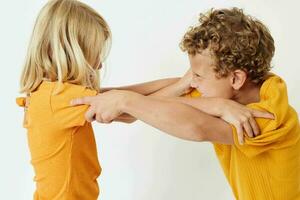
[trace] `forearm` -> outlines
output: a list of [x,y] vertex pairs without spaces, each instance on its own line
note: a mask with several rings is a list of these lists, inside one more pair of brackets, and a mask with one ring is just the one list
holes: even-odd
[[178,97],[186,93],[185,88],[184,88],[180,85],[178,81],[177,81],[173,83],[149,95],[151,96],[155,96],[160,97],[158,96],[165,97]]
[[219,141],[223,143],[231,143],[230,139],[227,139],[225,135],[223,139],[222,136],[217,136],[215,133],[214,127],[220,127],[224,129],[228,128],[228,124],[226,128],[225,128],[226,124],[222,120],[215,118],[188,105],[179,102],[166,100],[166,99],[151,97],[146,97],[141,95],[133,94],[131,97],[124,101],[122,105],[122,111],[123,111],[148,124],[164,132],[174,136],[180,138],[187,140],[196,141],[211,141],[209,140]]
[[144,95],[149,95],[157,91],[174,83],[178,81],[181,78],[165,78],[167,79],[162,79],[148,82],[137,84],[126,86],[119,87],[101,88],[101,92],[105,92],[113,89],[122,90],[126,90],[138,93]]
[[[169,78],[165,79],[162,79],[143,83],[127,86],[120,87],[114,88],[103,88],[102,87],[101,92],[105,92],[114,89],[122,90],[126,90],[138,93],[144,95],[152,95],[154,92],[154,95],[169,96],[177,96],[172,94],[177,90],[179,89],[173,86],[180,78]],[[136,118],[133,117],[128,114],[124,113],[114,120],[115,121],[117,122],[132,123],[136,121]],[[171,88],[168,87],[171,86]],[[166,93],[165,94],[165,95],[162,94]],[[163,88],[168,88],[166,89]]]
[[[191,131],[195,124],[193,124],[189,118],[195,119],[197,112],[193,112],[194,108],[186,105],[175,102],[170,102],[165,100],[157,99],[151,97],[147,97],[139,95],[134,95],[134,97],[130,97],[128,101],[124,101],[122,110],[127,113],[140,120],[158,129],[176,137],[188,140],[201,141],[201,134],[194,134],[195,132]],[[183,113],[177,115],[173,113]]]
[[182,96],[190,92],[192,88],[191,87],[190,85],[192,80],[192,72],[190,68],[185,74],[185,75],[172,84],[169,85],[151,94],[151,96],[155,96],[172,97],[177,97]]
[[[216,117],[220,117],[221,115],[222,108],[225,100],[218,98],[204,98],[206,97],[199,98],[179,97],[172,97],[172,90],[165,90],[167,93],[164,93],[165,96],[168,93],[171,95],[167,97],[168,101],[171,101],[185,104],[193,107],[199,110],[208,114]],[[125,113],[121,115],[118,119],[113,121],[119,121],[129,123],[136,121],[135,118]],[[155,96],[155,94],[153,95],[149,95],[155,97],[155,99],[166,99],[166,97],[160,96]]]
[[217,98],[210,98],[204,97],[198,98],[180,97],[172,97],[168,99],[170,100],[186,104],[191,106],[199,110],[208,114],[216,117],[220,117],[223,106],[226,100],[225,99]]

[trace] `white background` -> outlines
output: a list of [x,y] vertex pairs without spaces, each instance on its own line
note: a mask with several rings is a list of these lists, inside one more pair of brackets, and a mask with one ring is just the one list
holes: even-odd
[[[219,8],[237,6],[244,9],[248,13],[262,20],[269,28],[276,42],[276,52],[273,62],[274,72],[282,76],[287,82],[290,102],[299,113],[300,109],[299,82],[299,48],[300,44],[299,11],[300,4],[297,0],[274,1],[268,0],[264,1],[256,0],[248,1],[218,0],[114,0],[84,1],[100,12],[106,19],[110,25],[113,33],[113,45],[102,82],[103,86],[117,86],[168,77],[181,76],[188,67],[188,61],[186,55],[180,51],[178,45],[185,31],[196,22],[199,13],[207,10],[212,7]],[[231,191],[218,164],[211,144],[205,143],[188,142],[171,137],[140,122],[131,125],[117,124],[106,125],[94,124],[100,161],[103,168],[103,172],[99,180],[101,189],[101,199],[106,200],[208,200],[215,200],[234,199]],[[17,107],[15,103],[15,98],[18,94],[19,78],[26,50],[34,22],[38,12],[46,1],[32,0],[1,0],[0,9],[0,65],[1,69],[0,78],[1,97],[0,102],[1,137],[0,142],[0,199],[11,200],[31,200],[34,189],[33,174],[27,144],[26,133],[22,126],[22,109]]]

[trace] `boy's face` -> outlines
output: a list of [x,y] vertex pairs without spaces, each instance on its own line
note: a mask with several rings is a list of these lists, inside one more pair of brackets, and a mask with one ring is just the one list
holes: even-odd
[[190,64],[192,69],[193,75],[191,86],[192,87],[196,89],[201,93],[203,97],[217,97],[229,99],[232,98],[233,94],[233,89],[231,85],[230,76],[220,78],[216,77],[216,73],[214,69],[215,62],[212,55],[208,49],[204,49],[200,54],[193,55],[189,55]]

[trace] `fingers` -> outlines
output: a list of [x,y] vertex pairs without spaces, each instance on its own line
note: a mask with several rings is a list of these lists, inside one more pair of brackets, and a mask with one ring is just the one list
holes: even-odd
[[112,123],[113,119],[112,121],[111,119],[107,117],[107,118],[102,117],[100,114],[96,114],[94,118],[95,118],[97,122],[102,123],[103,123],[107,124]]
[[95,119],[96,119],[97,122],[102,123],[103,123],[103,119],[102,119],[101,115],[96,115]]
[[86,104],[87,105],[91,105],[92,99],[95,97],[85,97],[81,98],[74,99],[69,103],[73,106]]
[[250,110],[254,117],[261,118],[273,119],[275,118],[274,115],[268,112],[261,111],[253,109]]
[[257,124],[257,123],[253,117],[252,116],[249,120],[249,122],[253,131],[255,137],[256,136],[260,134],[260,130]]
[[245,109],[241,116],[237,117],[238,119],[238,123],[237,121],[234,125],[236,129],[239,142],[241,145],[244,144],[244,134],[243,136],[244,131],[245,131],[247,135],[251,138],[259,135],[260,133],[260,129],[257,123],[254,118],[261,118],[274,119],[274,115],[271,113],[257,110],[253,109],[247,109],[246,111]]
[[252,128],[249,122],[250,121],[247,121],[243,123],[243,128],[248,136],[251,137],[255,136],[254,135]]
[[252,138],[260,134],[260,130],[257,124],[257,123],[253,117],[254,116],[249,116],[247,119],[242,122],[241,122],[236,125],[235,126],[237,130],[237,134],[238,134],[240,144],[243,144],[244,142],[244,138],[243,131],[245,131],[247,135],[251,138]]
[[96,114],[93,108],[90,107],[86,113],[85,112],[85,117],[88,122],[93,122],[95,119],[95,114]]
[[244,140],[243,129],[242,127],[239,123],[235,125],[235,126],[237,133],[238,139],[240,144],[243,145],[244,144]]

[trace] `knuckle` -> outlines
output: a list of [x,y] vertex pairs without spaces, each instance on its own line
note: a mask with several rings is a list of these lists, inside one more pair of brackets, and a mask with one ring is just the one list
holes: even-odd
[[250,112],[246,112],[245,115],[245,117],[249,119],[250,117],[251,119],[252,115]]
[[248,118],[246,117],[242,117],[240,120],[241,125],[242,124],[245,124],[248,120]]

